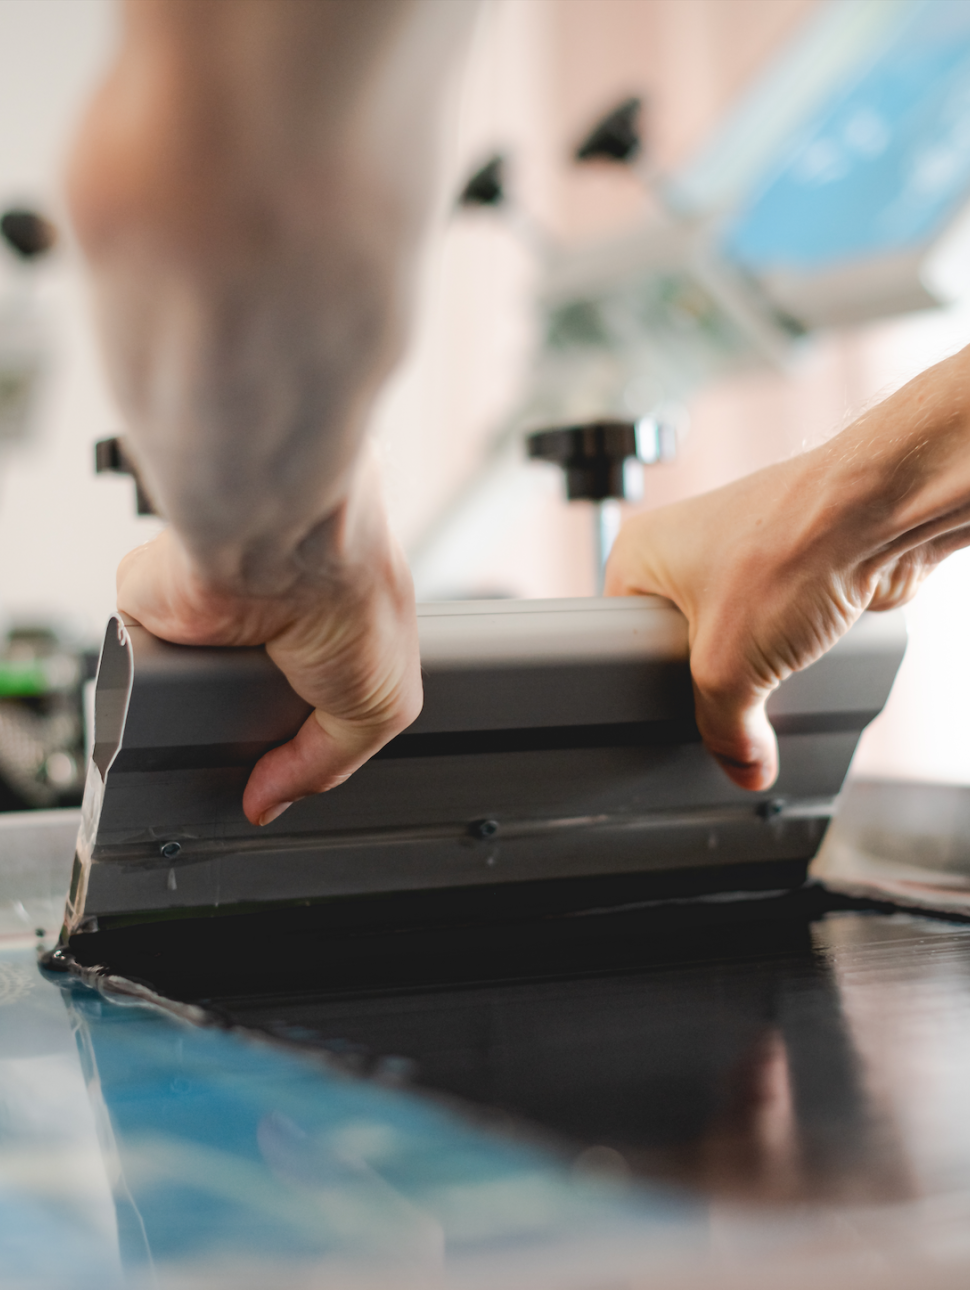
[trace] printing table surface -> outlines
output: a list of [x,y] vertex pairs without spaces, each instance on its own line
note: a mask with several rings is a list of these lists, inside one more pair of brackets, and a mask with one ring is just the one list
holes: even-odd
[[278,1285],[372,1286],[815,1286],[966,1286],[970,1259],[970,925],[917,915],[828,907],[813,897],[780,902],[775,911],[655,938],[656,918],[616,924],[617,959],[569,973],[560,954],[548,973],[356,993],[320,991],[224,996],[213,1005],[244,1030],[194,1026],[153,1007],[112,999],[74,981],[40,974],[33,949],[10,940],[0,954],[0,1260],[7,1285]]

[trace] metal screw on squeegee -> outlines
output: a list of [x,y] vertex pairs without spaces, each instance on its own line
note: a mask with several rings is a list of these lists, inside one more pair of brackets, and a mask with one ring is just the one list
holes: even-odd
[[765,821],[769,821],[782,814],[785,808],[785,801],[781,798],[774,798],[760,802],[756,807],[756,812],[761,819]]
[[469,826],[471,835],[480,839],[486,840],[496,836],[499,833],[500,827],[499,823],[495,819],[488,818],[475,821]]
[[547,461],[559,465],[565,473],[567,498],[571,501],[590,501],[597,505],[595,532],[596,550],[597,591],[602,592],[605,564],[620,524],[619,501],[639,501],[643,493],[642,467],[672,459],[676,452],[676,428],[652,417],[644,417],[634,421],[603,420],[580,425],[542,429],[527,435],[527,451],[530,459]]

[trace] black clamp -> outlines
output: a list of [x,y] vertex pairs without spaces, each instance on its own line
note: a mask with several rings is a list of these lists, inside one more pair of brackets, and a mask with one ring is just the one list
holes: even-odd
[[158,514],[143,484],[136,466],[126,449],[122,438],[114,437],[96,442],[95,447],[95,472],[122,474],[130,476],[135,484],[137,514],[141,516]]
[[57,229],[51,222],[37,212],[22,208],[13,208],[4,212],[0,218],[0,235],[7,246],[20,260],[29,261],[41,258],[53,248],[57,241]]

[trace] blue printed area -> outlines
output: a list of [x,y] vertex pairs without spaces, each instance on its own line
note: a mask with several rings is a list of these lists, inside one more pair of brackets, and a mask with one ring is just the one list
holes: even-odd
[[901,9],[902,21],[882,49],[872,51],[871,61],[807,124],[727,230],[725,248],[728,256],[755,273],[775,269],[809,270],[867,257],[915,249],[930,240],[970,195],[970,5],[964,0],[921,0]]
[[[21,994],[0,1013],[0,1241],[6,1273],[33,1283],[70,1267],[73,1286],[117,1287],[161,1268],[239,1270],[341,1267],[390,1263],[397,1267],[432,1267],[489,1254],[561,1248],[564,1242],[645,1239],[663,1249],[673,1239],[697,1240],[698,1205],[650,1188],[576,1178],[565,1159],[508,1136],[491,1134],[452,1107],[420,1094],[345,1075],[309,1057],[237,1034],[186,1025],[153,1008],[112,1002],[75,983],[43,978],[26,952],[18,960],[0,954]],[[25,1071],[59,1070],[66,1104],[73,1099],[70,1123],[55,1125],[56,1089],[47,1088],[42,1110],[24,1112]],[[110,1222],[93,1231],[84,1207],[101,1188]],[[46,1161],[44,1169],[23,1171],[24,1154]]]

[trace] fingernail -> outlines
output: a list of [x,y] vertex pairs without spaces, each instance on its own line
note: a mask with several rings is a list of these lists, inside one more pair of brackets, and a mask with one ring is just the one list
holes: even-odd
[[260,817],[258,822],[261,827],[271,823],[282,815],[293,803],[292,801],[285,801],[269,809]]

